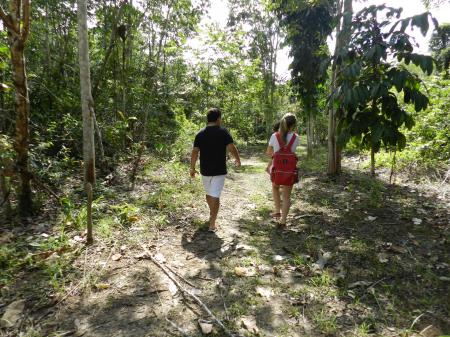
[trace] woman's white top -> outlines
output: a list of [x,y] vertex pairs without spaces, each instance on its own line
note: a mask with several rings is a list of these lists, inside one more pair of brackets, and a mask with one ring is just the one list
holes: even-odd
[[[280,150],[280,146],[277,139],[276,134],[277,133],[273,133],[270,138],[269,143],[268,145],[273,147],[274,151],[274,153]],[[291,152],[295,153],[295,151],[299,143],[299,137],[297,134],[294,142],[291,147]],[[290,144],[289,143],[292,138],[292,136],[295,134],[292,132],[288,132],[287,136],[287,140],[286,144]]]

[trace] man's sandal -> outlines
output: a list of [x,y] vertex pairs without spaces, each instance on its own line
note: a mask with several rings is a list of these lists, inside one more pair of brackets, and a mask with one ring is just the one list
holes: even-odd
[[281,216],[281,212],[272,212],[274,213],[270,213],[270,216],[273,218],[280,218]]
[[287,224],[285,223],[278,222],[277,224],[277,228],[281,230],[286,230],[287,228]]

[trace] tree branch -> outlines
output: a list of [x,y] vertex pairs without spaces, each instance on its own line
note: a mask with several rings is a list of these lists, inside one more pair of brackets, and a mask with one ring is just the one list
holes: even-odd
[[21,38],[24,43],[27,39],[29,34],[30,28],[30,0],[24,0],[22,5],[23,7],[23,28],[21,34]]
[[5,25],[9,30],[13,30],[14,32],[14,27],[11,16],[5,12],[2,6],[0,4],[0,17]]

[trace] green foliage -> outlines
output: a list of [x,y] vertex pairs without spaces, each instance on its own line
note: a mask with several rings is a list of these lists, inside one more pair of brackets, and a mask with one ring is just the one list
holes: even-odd
[[[354,31],[349,50],[343,59],[343,70],[341,76],[341,84],[338,89],[337,102],[343,102],[344,113],[340,118],[338,128],[340,145],[345,145],[351,138],[366,147],[378,152],[383,144],[387,148],[405,149],[406,139],[402,126],[411,129],[414,124],[413,116],[403,108],[398,99],[398,93],[402,93],[404,103],[413,105],[416,112],[425,110],[429,103],[429,99],[421,90],[421,80],[416,74],[412,73],[403,65],[392,62],[389,58],[395,57],[406,64],[412,63],[420,68],[424,72],[431,74],[433,67],[432,57],[414,53],[410,37],[404,31],[409,26],[418,27],[424,35],[427,31],[429,14],[426,13],[409,18],[399,20],[387,31],[392,18],[399,18],[402,10],[381,6],[371,6],[360,11],[353,20],[353,27]],[[380,22],[379,18],[383,13],[386,18]]]
[[[420,113],[414,112],[412,105],[408,108],[411,115],[414,116],[415,124],[410,130],[405,130],[405,134],[407,141],[406,148],[401,152],[396,154],[396,161],[398,170],[409,172],[416,177],[420,174],[435,173],[439,176],[448,169],[447,164],[450,159],[450,117],[448,113],[450,106],[450,81],[437,77],[431,77],[425,80],[426,85],[429,92],[430,102],[429,107],[424,111]],[[390,167],[392,162],[392,154],[387,152],[381,154],[379,158],[379,166]]]
[[4,135],[0,134],[0,169],[4,169],[5,167],[4,166],[6,162],[12,160],[14,157],[14,151],[12,145],[12,140],[6,135]]
[[439,71],[443,69],[448,77],[448,70],[450,66],[450,23],[443,23],[436,28],[431,37],[429,43],[429,48],[435,58],[436,58]]
[[5,285],[13,279],[15,272],[22,264],[20,261],[22,257],[16,248],[13,245],[3,244],[0,247],[0,285]]
[[327,66],[329,62],[329,57],[328,48],[326,42],[327,36],[332,32],[333,8],[333,4],[328,1],[320,1],[310,2],[282,0],[276,2],[272,8],[278,13],[282,25],[286,31],[286,42],[290,47],[290,56],[294,58],[290,66],[294,91],[298,95],[302,101],[307,113],[318,110],[317,104],[319,88],[324,84],[327,77]]

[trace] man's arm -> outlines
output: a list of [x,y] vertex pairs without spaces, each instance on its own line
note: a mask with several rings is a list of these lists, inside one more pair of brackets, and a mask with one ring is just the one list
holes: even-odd
[[198,173],[195,168],[196,167],[196,163],[198,159],[198,157],[200,150],[198,147],[193,147],[191,154],[191,160],[190,171],[190,175],[193,179],[194,178],[196,173]]
[[241,162],[239,153],[234,143],[231,143],[227,145],[228,152],[229,151],[235,159],[236,163],[236,167],[240,167],[241,166]]

